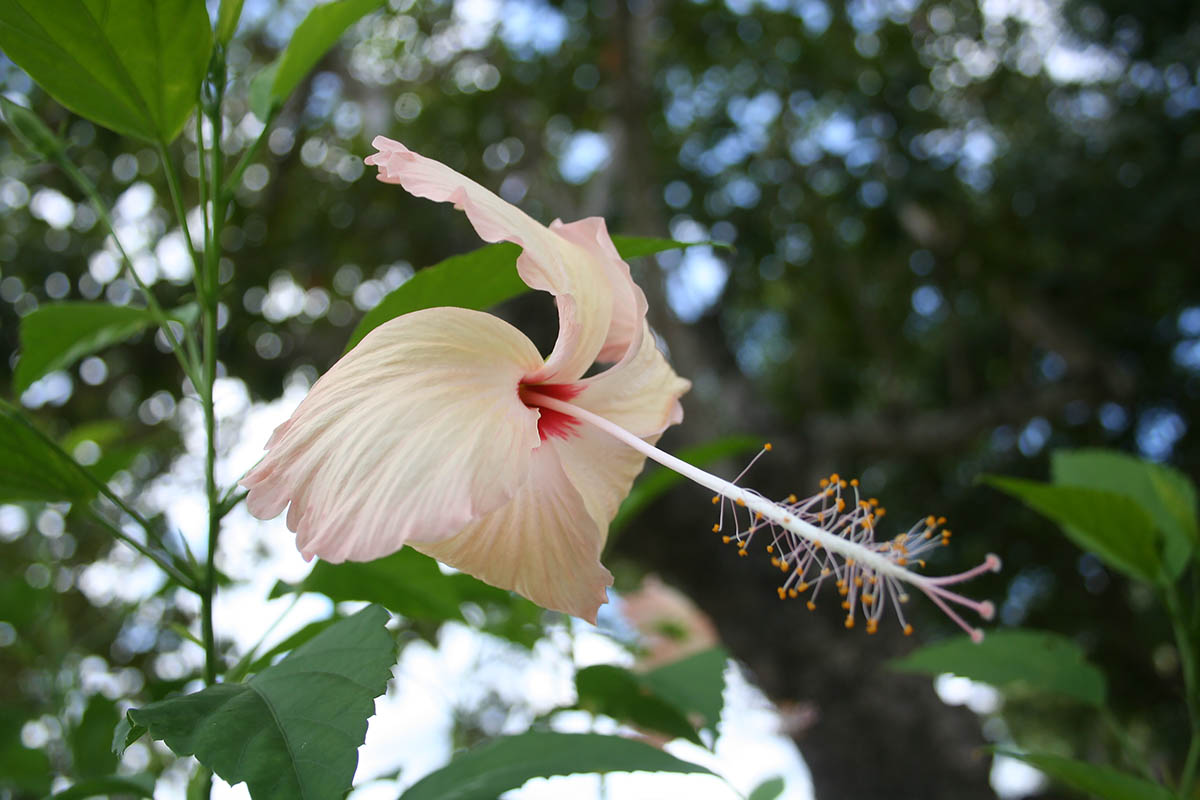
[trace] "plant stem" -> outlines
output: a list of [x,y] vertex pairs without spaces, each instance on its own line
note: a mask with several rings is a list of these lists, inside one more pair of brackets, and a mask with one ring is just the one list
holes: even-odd
[[200,289],[201,273],[201,266],[200,257],[195,248],[191,235],[179,183],[179,179],[173,163],[170,159],[165,143],[159,142],[157,146],[159,156],[163,166],[176,215],[192,261],[196,287]]
[[148,309],[163,333],[186,376],[190,379],[195,387],[197,384],[195,368],[195,341],[187,327],[183,325],[184,337],[188,342],[187,351],[182,347],[165,313],[153,293],[137,273],[117,234],[112,219],[95,186],[64,154],[57,158],[58,165],[85,195],[110,234],[121,256],[127,272],[145,297]]
[[[223,156],[221,147],[222,133],[222,103],[224,91],[224,67],[217,52],[209,79],[213,98],[207,109],[212,128],[210,187],[214,187],[211,202],[212,219],[208,229],[203,272],[202,316],[203,389],[201,394],[204,416],[206,445],[205,482],[208,511],[208,538],[207,561],[201,596],[203,608],[202,628],[206,654],[205,679],[209,685],[215,684],[220,673],[213,621],[213,604],[216,587],[215,559],[221,526],[221,494],[216,481],[216,423],[214,401],[217,359],[217,322],[219,299],[220,238],[227,204],[218,189],[222,181]],[[203,159],[203,144],[201,140],[200,152]]]
[[1197,669],[1195,649],[1190,634],[1191,627],[1183,612],[1182,604],[1177,587],[1173,583],[1165,590],[1165,599],[1175,636],[1184,680],[1185,699],[1190,722],[1191,739],[1179,785],[1178,795],[1185,798],[1191,796],[1200,760],[1200,707],[1197,694]]

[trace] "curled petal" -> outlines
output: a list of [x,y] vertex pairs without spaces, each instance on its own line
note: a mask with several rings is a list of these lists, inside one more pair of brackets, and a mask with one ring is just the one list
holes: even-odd
[[[628,494],[634,480],[643,471],[645,456],[590,425],[580,425],[568,439],[551,439],[546,442],[557,450],[566,476],[579,493],[589,514],[601,530],[606,532],[620,505]],[[655,444],[660,437],[656,434],[645,438],[648,443]]]
[[681,421],[683,416],[679,398],[690,389],[690,382],[676,375],[657,346],[655,338],[645,322],[637,351],[607,370],[577,383],[585,388],[572,402],[605,418],[628,431],[643,438],[660,433],[668,427]]
[[454,308],[435,308],[404,315],[379,326],[314,385],[293,416],[273,433],[264,459],[242,479],[250,512],[261,519],[277,516],[290,501],[287,522],[303,555],[333,562],[370,560],[398,550],[411,536],[431,541],[450,536],[509,501],[529,478],[532,453],[538,445],[537,411],[526,408],[516,393],[520,379],[543,363],[534,345],[517,330],[489,314]]
[[517,263],[520,276],[530,287],[552,293],[556,298],[560,319],[559,337],[545,365],[528,379],[533,383],[574,381],[584,374],[601,352],[613,349],[607,345],[613,314],[614,293],[610,283],[611,268],[604,266],[608,256],[596,246],[581,246],[573,236],[563,236],[541,224],[480,185],[437,161],[415,154],[398,142],[379,136],[372,143],[380,151],[366,159],[366,163],[380,167],[379,180],[398,184],[414,195],[441,202],[450,202],[465,212],[479,236],[487,242],[511,241],[524,249]]
[[606,533],[590,515],[579,492],[568,479],[555,447],[544,445],[533,452],[529,479],[521,486],[510,502],[471,524],[453,537],[433,543],[414,540],[409,542],[415,549],[495,586],[516,591],[541,606],[595,621],[598,607],[606,601],[606,588],[612,584],[612,575],[599,561]]

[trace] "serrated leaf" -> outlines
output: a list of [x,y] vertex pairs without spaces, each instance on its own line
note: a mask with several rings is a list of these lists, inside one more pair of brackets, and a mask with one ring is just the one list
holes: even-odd
[[[149,309],[88,302],[68,302],[41,306],[21,319],[20,326],[21,354],[14,373],[14,389],[17,394],[24,392],[34,381],[53,371],[69,367],[81,358],[128,339],[156,323]],[[198,312],[198,307],[188,304],[168,314],[171,319],[191,324]]]
[[[484,310],[531,290],[520,278],[516,269],[516,260],[522,250],[516,245],[504,242],[482,246],[470,252],[455,256],[419,271],[411,278],[384,297],[382,301],[365,315],[351,335],[346,347],[347,352],[372,330],[391,319],[416,310],[440,306],[450,306],[478,310]],[[691,244],[653,237],[612,236],[613,242],[624,259],[687,247]]]
[[1106,765],[1090,763],[1048,754],[1034,754],[998,751],[1004,755],[1023,761],[1069,787],[1101,800],[1175,800],[1176,796],[1165,787]]
[[78,782],[67,788],[48,796],[45,800],[84,800],[88,798],[118,796],[123,797],[154,798],[155,775],[148,773],[141,773],[132,775],[113,775],[88,779]]
[[578,670],[575,679],[578,707],[596,714],[602,714],[618,721],[628,723],[640,729],[664,734],[672,738],[683,738],[698,744],[703,744],[694,727],[688,720],[683,710],[656,693],[642,677],[624,668],[611,665],[595,665]]
[[520,735],[500,738],[455,757],[447,766],[426,776],[403,793],[400,800],[494,800],[505,791],[519,787],[532,778],[573,774],[644,771],[695,774],[712,774],[705,767],[681,760],[643,742],[598,734],[571,734],[551,732],[530,732]]
[[170,142],[177,136],[195,105],[211,52],[211,32],[204,0],[8,0],[0,5],[0,49],[64,107],[116,132],[150,141]]
[[52,160],[64,151],[64,146],[61,140],[30,110],[0,95],[0,106],[3,110],[5,122],[19,140],[35,154],[46,160]]
[[1101,490],[1074,486],[1060,486],[1013,478],[989,477],[985,482],[1020,499],[1033,509],[1058,523],[1069,538],[1082,549],[1092,552],[1110,566],[1140,580],[1154,583],[1163,575],[1158,554],[1156,529],[1153,520],[1137,503],[1123,495]]
[[[676,472],[660,466],[652,466],[641,475],[621,505],[609,526],[609,540],[621,531],[652,502],[671,488],[686,480]],[[763,442],[759,438],[747,436],[730,436],[680,450],[676,456],[698,467],[704,467],[709,463],[760,448]]]
[[284,52],[253,79],[251,87],[251,109],[260,120],[266,121],[274,110],[280,106],[306,75],[354,22],[383,5],[386,0],[338,0],[314,7],[293,33]]
[[777,776],[766,780],[759,784],[750,794],[746,800],[776,800],[783,792],[785,788],[785,783],[783,777]]
[[653,669],[643,675],[646,681],[657,693],[688,713],[698,714],[703,721],[701,727],[715,731],[723,709],[723,693],[725,685],[725,672],[728,662],[728,654],[723,648],[714,647]]
[[385,627],[389,614],[380,606],[372,605],[334,625],[244,684],[218,684],[193,694],[176,697],[126,712],[131,725],[146,727],[152,737],[163,740],[177,755],[192,755],[232,785],[245,781],[255,800],[340,800],[350,788],[357,762],[357,749],[365,738],[368,718],[374,713],[374,699],[384,693],[395,661],[395,641]]
[[1052,479],[1056,484],[1079,486],[1112,492],[1133,499],[1152,518],[1165,539],[1163,560],[1172,579],[1177,578],[1186,567],[1200,535],[1197,518],[1197,500],[1194,486],[1183,474],[1171,468],[1115,451],[1096,449],[1060,450],[1052,454]]
[[991,631],[978,645],[968,638],[958,638],[924,646],[891,663],[895,669],[932,675],[951,673],[1000,687],[1017,687],[1067,697],[1095,707],[1104,706],[1106,695],[1106,683],[1103,673],[1088,662],[1082,650],[1070,639],[1050,632],[1013,629]]
[[95,494],[95,488],[86,478],[78,465],[57,451],[31,428],[31,424],[16,409],[5,402],[0,400],[0,502],[43,501],[53,502],[86,500]]

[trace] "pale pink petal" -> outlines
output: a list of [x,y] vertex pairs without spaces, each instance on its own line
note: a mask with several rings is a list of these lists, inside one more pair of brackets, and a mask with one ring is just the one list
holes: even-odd
[[603,347],[597,356],[597,360],[603,362],[616,362],[635,352],[640,344],[647,307],[647,303],[643,292],[633,281],[628,264],[623,260],[612,241],[603,218],[591,217],[568,223],[556,220],[551,223],[550,229],[591,253],[603,268],[613,293],[612,321]]
[[544,445],[533,452],[530,477],[507,504],[471,524],[451,538],[433,543],[413,540],[408,543],[420,551],[492,585],[513,590],[547,609],[561,611],[594,622],[599,606],[606,601],[606,588],[612,584],[612,576],[599,560],[606,533],[590,515],[578,491],[567,478],[555,447]]
[[571,402],[604,417],[638,436],[647,437],[683,420],[679,398],[690,389],[690,382],[676,375],[659,349],[649,326],[643,323],[645,327],[637,352],[605,371],[577,383],[583,389]]
[[517,330],[492,315],[456,308],[435,308],[404,315],[379,326],[319,380],[291,418],[274,432],[266,457],[240,482],[250,490],[246,503],[251,513],[264,519],[279,514],[290,501],[287,521],[303,554],[333,561],[374,559],[398,550],[412,536],[428,541],[448,537],[506,503],[529,479],[532,453],[539,444],[537,413],[519,400],[516,388],[522,377],[543,363],[535,347]]
[[509,241],[523,247],[517,265],[521,278],[532,288],[555,294],[561,326],[555,347],[542,369],[528,377],[531,383],[571,382],[582,376],[606,347],[612,322],[614,297],[606,261],[608,257],[597,245],[583,246],[569,238],[552,231],[480,185],[437,161],[415,154],[398,142],[379,136],[372,143],[380,151],[366,159],[367,164],[379,166],[379,180],[400,185],[411,194],[441,202],[450,202],[465,212],[480,237],[488,242]]
[[[567,439],[550,439],[545,443],[557,449],[566,476],[579,493],[589,514],[601,530],[607,531],[619,507],[629,493],[632,483],[644,467],[645,457],[636,451],[605,433],[587,425],[579,425]],[[656,434],[644,437],[651,444],[655,444],[660,436]]]

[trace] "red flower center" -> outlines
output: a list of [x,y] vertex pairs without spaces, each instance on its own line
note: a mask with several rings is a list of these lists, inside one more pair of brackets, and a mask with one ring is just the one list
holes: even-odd
[[580,424],[579,420],[567,414],[540,406],[535,398],[530,395],[538,394],[568,403],[585,388],[577,384],[542,384],[532,385],[521,383],[518,388],[519,396],[526,407],[539,410],[538,430],[540,438],[543,442],[552,437],[566,440],[575,434],[575,428]]

